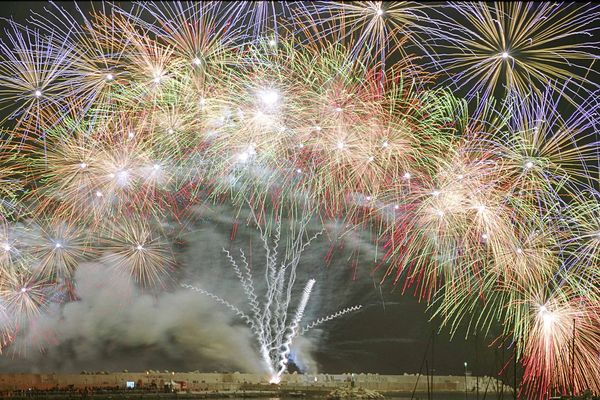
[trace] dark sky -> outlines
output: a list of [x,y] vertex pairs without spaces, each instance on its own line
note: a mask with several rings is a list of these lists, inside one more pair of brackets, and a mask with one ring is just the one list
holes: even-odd
[[[333,312],[339,307],[359,302],[365,306],[361,311],[327,324],[313,339],[313,353],[321,371],[334,373],[351,371],[387,374],[418,372],[435,325],[429,322],[425,304],[420,304],[410,295],[403,295],[389,283],[380,288],[373,282],[378,280],[369,274],[374,262],[367,260],[361,263],[357,279],[352,281],[351,264],[347,263],[348,249],[339,249],[331,265],[322,267],[319,276],[316,296],[323,304],[313,307],[312,313],[316,316],[320,315],[315,308],[323,308],[324,312]],[[227,368],[226,363],[199,362],[191,358],[189,353],[178,348],[178,343],[185,339],[174,332],[173,342],[166,346],[132,340],[120,342],[106,339],[82,343],[82,338],[75,335],[67,340],[48,340],[48,349],[42,353],[35,349],[15,355],[6,354],[0,362],[0,371],[28,371],[59,369],[63,371],[96,370],[106,369],[121,370],[167,369],[172,370],[218,368]],[[446,332],[435,338],[435,368],[439,374],[460,374],[464,372],[463,361],[475,366],[476,350],[474,337],[467,341],[459,334],[451,343]],[[43,13],[44,2],[2,2],[1,15],[23,23],[31,10]],[[490,374],[500,365],[501,352],[496,356],[494,350],[486,349],[483,338],[479,337],[479,364],[475,368],[475,374]],[[231,228],[230,224],[209,219],[199,220],[197,229],[227,237]],[[218,251],[210,257],[202,256],[212,264],[199,267],[205,272],[207,268],[226,270],[228,266]],[[322,265],[327,243],[310,253],[313,265]],[[103,320],[106,325],[133,324],[124,317],[116,315],[113,323]],[[252,233],[239,235],[237,245],[241,247],[247,246]],[[193,307],[189,302],[184,305],[165,302],[177,308]],[[189,255],[191,238],[181,253]],[[228,310],[215,308],[210,309],[225,314]],[[63,7],[72,9],[72,3],[63,3]],[[193,333],[194,326],[181,327]],[[159,318],[147,314],[146,319]],[[53,350],[52,342],[60,343]],[[79,7],[86,8],[88,3],[82,3]],[[219,275],[210,273],[213,278]],[[69,357],[76,361],[68,362]],[[213,317],[206,317],[209,322]]]

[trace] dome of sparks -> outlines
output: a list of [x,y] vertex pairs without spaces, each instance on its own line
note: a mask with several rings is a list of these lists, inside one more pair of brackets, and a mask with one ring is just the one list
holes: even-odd
[[[197,207],[229,202],[240,208],[249,204],[259,215],[269,201],[283,204],[292,216],[300,206],[322,221],[340,218],[347,230],[369,230],[373,246],[384,249],[385,261],[374,266],[380,278],[414,291],[452,333],[466,321],[471,331],[488,332],[498,323],[502,329],[493,345],[513,345],[525,371],[522,389],[530,399],[550,392],[600,390],[600,209],[598,145],[598,78],[593,66],[600,54],[597,44],[599,6],[580,3],[504,3],[318,2],[142,2],[127,10],[109,3],[87,15],[70,16],[57,4],[48,5],[48,15],[33,15],[26,26],[11,22],[0,45],[0,105],[3,115],[0,148],[0,269],[1,343],[8,346],[23,325],[34,321],[50,306],[53,290],[71,280],[80,263],[100,257],[141,287],[161,287],[177,267],[172,240],[174,220],[183,226]],[[569,359],[573,325],[582,339],[575,342],[577,360]]]

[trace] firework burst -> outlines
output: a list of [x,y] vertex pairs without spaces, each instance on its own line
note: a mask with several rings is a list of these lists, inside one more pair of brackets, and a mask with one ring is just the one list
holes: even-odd
[[[59,288],[68,287],[79,263],[91,257],[103,257],[113,268],[106,273],[122,274],[143,287],[164,287],[176,265],[171,250],[172,223],[184,228],[196,205],[230,201],[240,207],[250,203],[258,225],[269,212],[269,203],[285,208],[300,225],[302,212],[316,213],[319,219],[340,218],[347,230],[370,229],[375,246],[385,246],[383,274],[430,303],[434,314],[454,332],[465,322],[470,330],[490,332],[494,326],[502,326],[497,345],[513,343],[526,370],[524,389],[529,397],[567,390],[599,389],[593,378],[598,372],[598,201],[597,84],[593,67],[599,51],[593,36],[599,7],[590,4],[450,3],[428,7],[410,2],[182,3],[138,3],[129,10],[103,3],[90,12],[71,17],[60,5],[49,5],[49,13],[33,15],[28,26],[11,22],[0,47],[0,106],[5,111],[0,146],[0,337],[7,345],[22,326],[38,318]],[[568,341],[575,320],[575,377],[569,375]],[[281,357],[275,360],[266,352],[272,372],[279,374]]]

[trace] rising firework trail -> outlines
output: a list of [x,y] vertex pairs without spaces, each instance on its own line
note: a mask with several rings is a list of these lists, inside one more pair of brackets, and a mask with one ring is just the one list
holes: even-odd
[[301,328],[302,323],[316,280],[312,278],[305,283],[299,299],[294,306],[295,285],[297,277],[297,270],[302,254],[312,241],[321,235],[322,231],[308,238],[306,230],[311,218],[303,217],[289,240],[285,251],[281,252],[279,247],[282,242],[281,231],[281,213],[274,224],[273,238],[269,236],[268,231],[260,226],[255,218],[266,255],[263,277],[264,293],[257,294],[253,270],[244,252],[240,249],[241,267],[228,250],[223,249],[241,285],[251,311],[244,311],[237,306],[207,290],[182,283],[183,287],[194,290],[211,298],[236,313],[250,328],[256,339],[261,358],[268,372],[270,383],[279,383],[283,374],[287,369],[288,360],[294,338],[317,326],[351,312],[359,310],[362,306],[353,306],[316,320]]

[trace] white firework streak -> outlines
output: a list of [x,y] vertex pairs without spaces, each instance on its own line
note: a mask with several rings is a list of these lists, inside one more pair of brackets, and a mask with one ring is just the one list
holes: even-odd
[[301,335],[314,328],[322,324],[330,321],[337,318],[349,313],[357,311],[361,309],[363,305],[357,305],[348,307],[338,311],[325,317],[321,317],[302,328],[299,335]]
[[302,320],[306,306],[310,297],[312,290],[316,281],[315,279],[310,279],[307,283],[303,291],[303,293],[294,318],[284,338],[282,349],[282,353],[279,362],[279,368],[276,375],[272,380],[279,381],[281,376],[285,372],[288,362],[288,357],[290,353],[290,347],[293,339],[296,335],[300,321]]
[[241,267],[228,250],[223,250],[232,267],[246,297],[250,311],[246,312],[220,297],[206,290],[182,283],[183,287],[194,290],[209,297],[233,311],[249,326],[258,343],[259,353],[270,375],[272,383],[278,383],[286,369],[293,339],[313,327],[361,308],[361,306],[350,307],[313,322],[301,330],[299,329],[316,280],[310,278],[305,286],[293,317],[289,313],[296,276],[296,271],[301,255],[311,242],[322,234],[322,231],[307,239],[305,234],[309,219],[303,219],[298,226],[298,231],[289,243],[281,261],[278,249],[281,237],[281,218],[275,226],[273,239],[257,224],[266,254],[266,262],[264,274],[265,284],[265,294],[260,298],[256,293],[252,271],[244,252],[240,249]]

